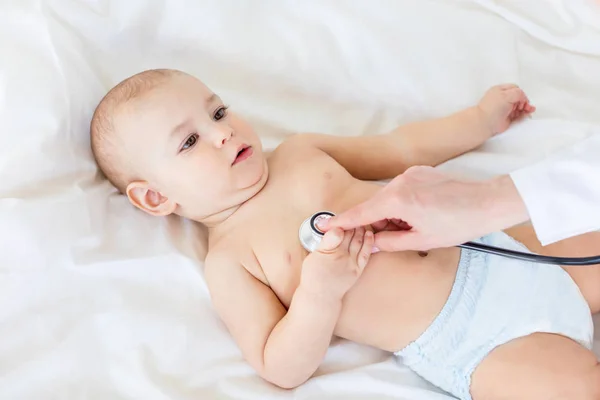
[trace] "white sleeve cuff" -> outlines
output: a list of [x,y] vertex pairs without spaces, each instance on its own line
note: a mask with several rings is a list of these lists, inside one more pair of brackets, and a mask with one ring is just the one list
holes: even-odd
[[600,229],[600,135],[596,135],[580,143],[564,156],[550,158],[528,167],[515,171],[510,175],[528,210],[536,234],[542,245],[546,245],[573,236]]

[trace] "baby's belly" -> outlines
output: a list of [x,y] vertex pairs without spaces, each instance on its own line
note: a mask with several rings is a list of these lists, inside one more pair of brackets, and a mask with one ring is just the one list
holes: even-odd
[[356,284],[345,296],[343,309],[335,331],[336,336],[390,351],[399,350],[422,334],[440,312],[449,296],[454,280],[460,256],[460,248],[449,248],[430,251],[427,257],[421,257],[415,252],[389,253],[378,253],[373,255],[369,264]]

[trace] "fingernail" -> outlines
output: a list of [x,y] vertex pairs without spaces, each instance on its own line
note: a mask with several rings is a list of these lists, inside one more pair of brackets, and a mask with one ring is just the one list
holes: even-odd
[[327,228],[329,219],[321,219],[323,220],[319,220],[316,225],[317,225],[317,227],[321,229],[325,229]]
[[371,253],[373,254],[379,252],[380,250],[377,246],[373,246],[372,248],[372,252]]

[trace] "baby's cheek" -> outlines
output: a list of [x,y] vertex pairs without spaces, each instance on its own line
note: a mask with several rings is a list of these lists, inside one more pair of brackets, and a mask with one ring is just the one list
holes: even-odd
[[239,117],[234,116],[231,124],[234,130],[234,132],[238,133],[241,138],[245,140],[255,144],[256,145],[261,143],[253,128],[248,122]]

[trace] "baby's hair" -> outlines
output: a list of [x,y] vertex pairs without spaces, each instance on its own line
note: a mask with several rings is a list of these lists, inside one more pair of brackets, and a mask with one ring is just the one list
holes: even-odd
[[122,152],[118,134],[115,128],[114,117],[118,110],[131,100],[139,98],[170,78],[176,75],[183,74],[181,71],[169,69],[153,69],[140,72],[124,80],[111,89],[101,100],[95,110],[90,125],[90,136],[92,152],[99,168],[105,176],[121,193],[125,193],[127,186],[134,176],[135,172],[127,161],[127,157]]

